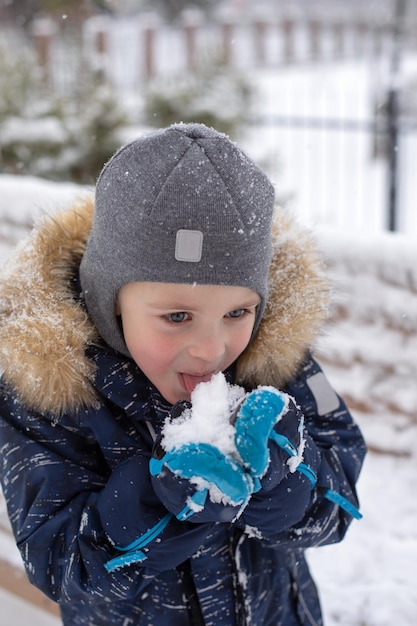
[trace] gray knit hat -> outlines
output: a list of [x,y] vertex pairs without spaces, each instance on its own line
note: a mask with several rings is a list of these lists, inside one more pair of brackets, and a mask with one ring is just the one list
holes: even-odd
[[130,356],[115,314],[115,302],[118,291],[124,284],[137,281],[238,286],[249,287],[261,296],[255,324],[256,329],[263,313],[268,291],[268,272],[271,256],[271,224],[274,200],[274,189],[267,177],[227,136],[200,124],[176,124],[166,129],[144,136],[120,149],[102,170],[96,189],[96,206],[93,226],[80,269],[81,283],[88,310],[100,334],[109,345],[125,355]]

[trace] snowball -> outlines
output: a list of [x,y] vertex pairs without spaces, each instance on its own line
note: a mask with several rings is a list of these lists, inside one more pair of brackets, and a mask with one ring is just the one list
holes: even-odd
[[223,454],[237,458],[238,455],[234,441],[235,428],[231,421],[231,416],[246,396],[245,390],[240,386],[227,383],[225,376],[221,372],[214,375],[210,381],[198,384],[191,395],[191,408],[185,410],[181,416],[173,420],[166,420],[163,430],[162,447],[169,449],[191,443],[206,443],[217,447]]

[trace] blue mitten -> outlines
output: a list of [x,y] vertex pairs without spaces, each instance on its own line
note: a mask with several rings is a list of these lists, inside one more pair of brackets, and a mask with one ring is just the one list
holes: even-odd
[[234,519],[248,502],[253,491],[253,479],[242,464],[234,442],[235,430],[231,417],[237,406],[246,395],[244,389],[228,384],[224,375],[220,372],[208,382],[197,386],[191,397],[192,402],[180,402],[172,407],[169,418],[165,421],[158,441],[156,441],[150,466],[154,491],[167,509],[180,519],[186,519],[193,514],[192,522],[211,521],[224,521]]
[[245,467],[252,477],[255,483],[255,491],[260,488],[259,479],[263,477],[267,470],[269,462],[269,453],[268,442],[275,425],[280,421],[288,406],[288,396],[272,387],[260,387],[249,394],[239,409],[235,424],[235,444]]
[[[254,481],[254,487],[253,492],[259,491],[261,487],[260,479],[267,478],[266,474],[272,450],[271,444],[275,444],[274,456],[275,460],[275,471],[278,465],[283,463],[281,472],[275,472],[274,482],[280,481],[287,471],[293,472],[297,471],[302,473],[310,480],[311,486],[315,486],[317,478],[314,470],[302,461],[304,446],[305,442],[302,436],[304,420],[303,416],[289,395],[272,387],[260,387],[248,395],[239,410],[235,425],[236,430],[235,443],[244,465]],[[264,488],[265,479],[261,485]],[[288,434],[289,438],[284,433]]]
[[[167,451],[161,459],[152,458],[150,462],[150,472],[152,476],[160,476],[168,469],[173,474],[194,484],[197,490],[201,492],[210,492],[213,499],[234,506],[239,506],[247,502],[252,492],[253,483],[249,474],[231,457],[224,454],[213,445],[206,443],[189,443],[179,447],[175,447]],[[197,497],[192,499],[202,505],[201,498]]]

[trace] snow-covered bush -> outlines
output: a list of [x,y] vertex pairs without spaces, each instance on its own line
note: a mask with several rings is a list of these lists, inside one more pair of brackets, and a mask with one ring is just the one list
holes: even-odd
[[83,183],[93,183],[103,164],[121,143],[117,133],[126,122],[126,117],[115,97],[111,86],[107,83],[85,63],[77,81],[76,87],[62,96],[47,84],[41,71],[34,59],[33,53],[23,40],[19,46],[0,45],[0,170],[4,173],[35,175],[55,180],[70,180]]
[[251,113],[254,96],[254,88],[246,78],[219,62],[211,62],[194,74],[178,75],[156,79],[150,84],[145,93],[145,122],[154,126],[164,126],[177,122],[199,122],[231,135],[236,135],[237,130],[248,120]]
[[110,84],[104,81],[90,70],[86,69],[83,74],[84,85],[81,87],[78,101],[67,101],[63,123],[70,137],[63,151],[62,171],[64,175],[59,179],[87,183],[94,182],[103,165],[122,143],[119,132],[127,123],[127,115],[122,109],[116,97]]

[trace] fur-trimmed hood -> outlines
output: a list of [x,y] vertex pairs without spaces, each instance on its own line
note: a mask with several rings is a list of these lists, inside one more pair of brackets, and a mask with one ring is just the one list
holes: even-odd
[[[71,281],[80,263],[92,225],[94,206],[93,199],[88,197],[74,204],[69,210],[44,218],[34,230],[28,240],[19,245],[2,273],[0,287],[0,366],[5,380],[14,387],[21,400],[31,409],[58,415],[94,404],[94,365],[86,356],[86,348],[97,340],[96,331],[91,320],[74,296]],[[274,224],[274,247],[270,273],[270,293],[266,311],[257,335],[238,360],[237,381],[253,384],[270,384],[281,388],[295,372],[326,318],[328,299],[328,286],[322,263],[311,238],[284,211],[278,210]]]

